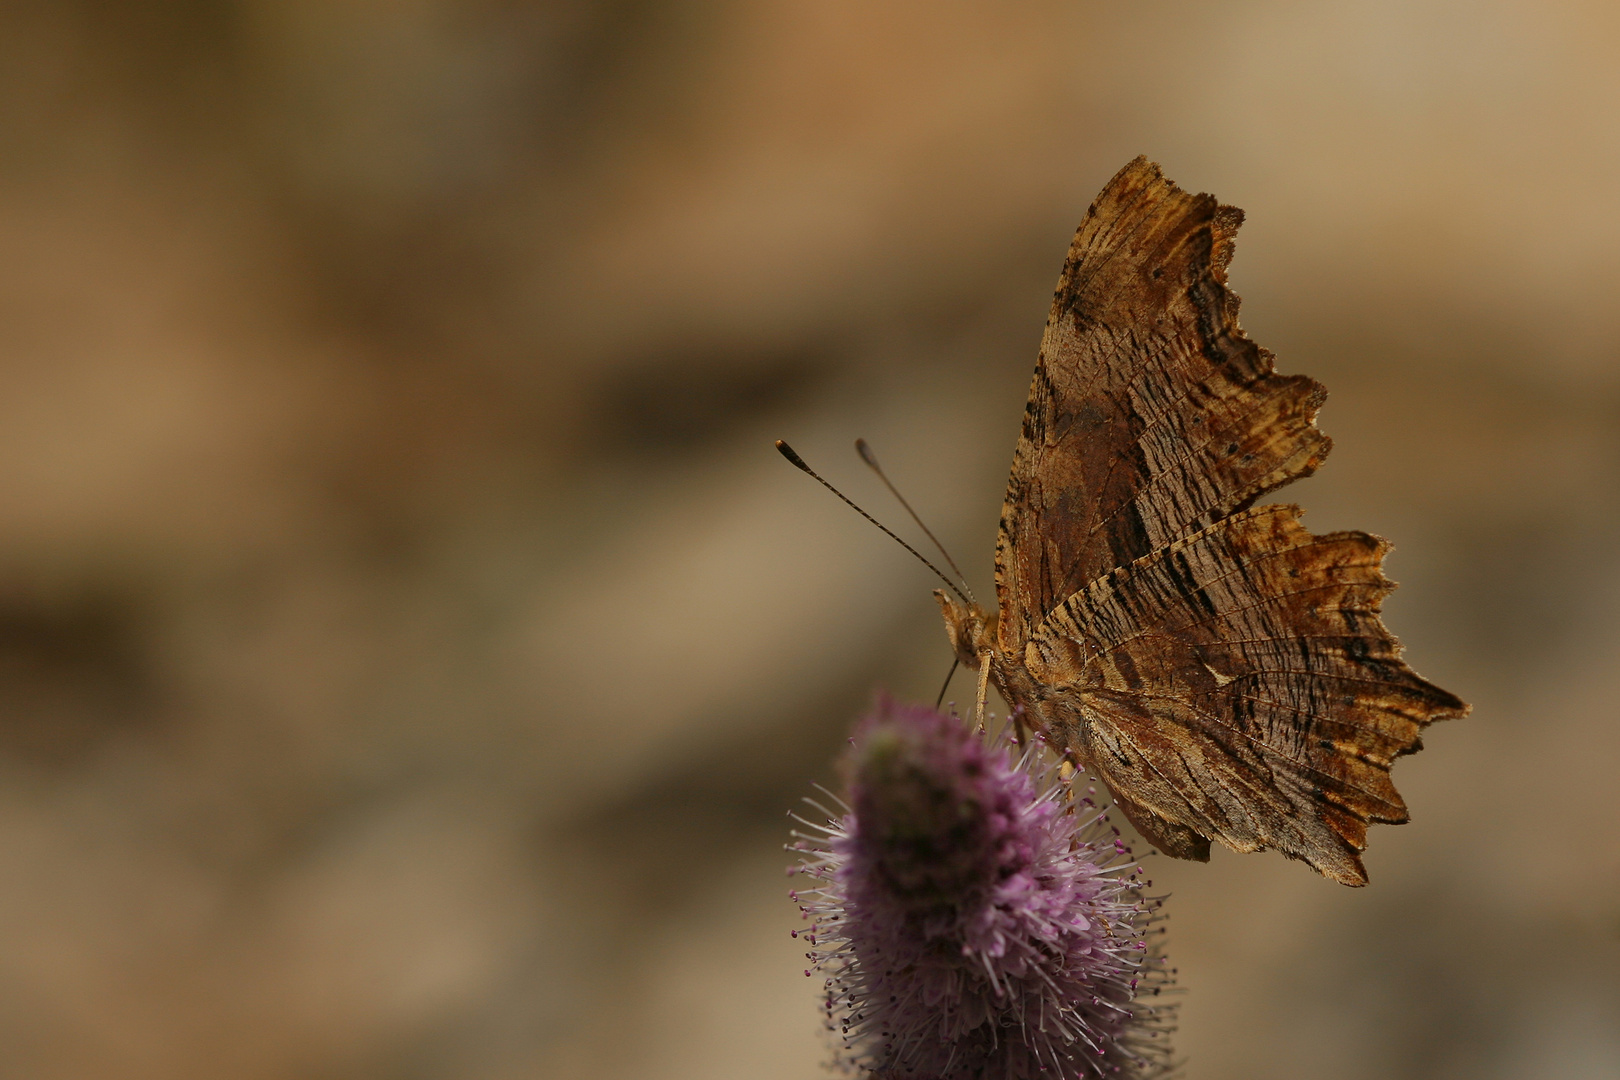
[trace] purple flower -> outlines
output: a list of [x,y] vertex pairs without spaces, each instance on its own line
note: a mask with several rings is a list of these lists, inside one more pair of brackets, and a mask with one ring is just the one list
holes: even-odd
[[1169,983],[1171,974],[1147,939],[1161,901],[1144,896],[1139,864],[1090,798],[1071,801],[1059,766],[1038,746],[1016,758],[1005,734],[988,741],[960,719],[883,700],[858,729],[847,759],[850,805],[840,815],[814,803],[830,820],[813,835],[794,833],[802,861],[794,870],[815,880],[815,886],[792,894],[813,926],[805,932],[812,968],[826,977],[825,1011],[844,1065],[876,1077],[939,1080],[1160,1076],[1169,1071],[1171,1006],[1145,1003]]

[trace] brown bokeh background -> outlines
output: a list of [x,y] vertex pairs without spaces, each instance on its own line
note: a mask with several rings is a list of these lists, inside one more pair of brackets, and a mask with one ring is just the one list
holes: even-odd
[[1049,294],[1073,228],[1102,182],[1135,153],[1249,211],[1232,272],[1250,334],[1332,391],[1320,421],[1338,447],[1320,476],[1290,489],[1317,530],[1360,526],[1396,539],[1389,618],[1419,670],[1476,705],[1396,770],[1414,822],[1372,830],[1368,890],[1344,890],[1273,854],[1158,865],[1185,995],[1180,1043],[1192,1078],[1615,1078],[1620,1065],[1620,9],[1610,2],[1122,3],[210,0],[101,4],[85,0],[0,7],[0,1047],[0,1076],[36,1078],[789,1078],[822,1076],[818,1018],[785,894],[784,813],[830,766],[845,729],[877,686],[929,700],[949,659],[925,571],[773,454],[780,435],[888,520],[903,519],[848,448],[863,434],[984,591],[1000,494]]

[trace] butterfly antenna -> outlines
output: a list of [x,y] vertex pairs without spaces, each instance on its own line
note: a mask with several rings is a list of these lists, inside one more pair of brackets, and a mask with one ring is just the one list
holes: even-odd
[[788,461],[820,483],[869,522],[898,543],[933,572],[960,598],[966,603],[973,604],[958,585],[950,580],[933,564],[902,539],[875,519],[817,473],[784,441],[776,440],[776,448]]
[[965,576],[944,547],[886,475],[876,459],[870,447],[863,438],[858,438],[854,444],[863,461],[874,471],[891,493],[907,511],[911,518],[928,537],[960,580],[969,602],[974,602],[973,595]]

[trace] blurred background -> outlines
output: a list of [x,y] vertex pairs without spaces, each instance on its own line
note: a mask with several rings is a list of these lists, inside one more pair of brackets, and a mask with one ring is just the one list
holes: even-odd
[[1395,539],[1388,619],[1418,670],[1476,706],[1396,769],[1414,821],[1371,831],[1368,890],[1345,890],[1274,854],[1157,863],[1185,995],[1179,1045],[1194,1080],[1620,1077],[1620,131],[1620,7],[1600,1],[858,3],[850,0],[176,0],[117,4],[41,0],[0,6],[0,1077],[42,1078],[791,1078],[823,1076],[818,1014],[787,896],[784,813],[820,779],[875,688],[930,701],[950,660],[925,571],[773,453],[779,436],[896,528],[903,518],[849,448],[863,435],[982,590],[1029,373],[1063,253],[1092,196],[1128,158],[1146,152],[1178,183],[1248,210],[1231,275],[1250,335],[1331,389],[1320,423],[1338,445],[1321,475],[1287,490],[1316,530],[1361,527]]

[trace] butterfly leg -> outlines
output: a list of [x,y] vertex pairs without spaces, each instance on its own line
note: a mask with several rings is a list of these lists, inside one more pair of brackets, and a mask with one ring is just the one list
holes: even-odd
[[986,650],[979,654],[979,676],[976,694],[975,715],[976,723],[980,730],[984,728],[991,660],[991,653]]

